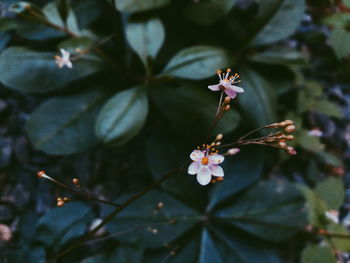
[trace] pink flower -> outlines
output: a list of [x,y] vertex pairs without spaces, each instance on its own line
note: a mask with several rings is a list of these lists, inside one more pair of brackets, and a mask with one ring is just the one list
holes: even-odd
[[202,185],[206,185],[210,183],[212,176],[223,177],[224,175],[223,169],[218,165],[224,161],[224,156],[218,154],[214,154],[208,155],[208,152],[204,152],[199,150],[194,150],[190,155],[190,157],[193,161],[191,165],[188,168],[188,173],[192,175],[197,174],[197,181]]
[[61,55],[62,56],[55,56],[56,64],[59,68],[63,68],[65,66],[71,69],[73,66],[71,61],[70,60],[70,53],[64,49],[60,49]]
[[213,91],[217,91],[222,90],[232,99],[236,97],[237,93],[243,93],[244,91],[242,88],[234,85],[232,85],[241,81],[237,80],[240,77],[237,73],[232,76],[229,76],[231,71],[230,67],[226,70],[226,74],[221,71],[222,70],[217,70],[217,76],[218,74],[220,80],[219,84],[213,85],[208,86],[209,89]]

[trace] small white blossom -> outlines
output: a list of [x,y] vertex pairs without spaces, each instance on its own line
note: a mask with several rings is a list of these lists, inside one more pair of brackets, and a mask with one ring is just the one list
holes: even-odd
[[339,211],[335,210],[329,210],[325,212],[325,216],[330,220],[337,224],[339,223]]
[[313,129],[309,131],[308,130],[308,135],[311,136],[319,137],[323,136],[323,132],[319,129],[317,128],[315,128]]
[[215,85],[211,85],[207,87],[213,91],[217,91],[222,90],[232,99],[236,97],[237,93],[243,93],[244,91],[242,88],[234,85],[232,85],[241,81],[237,80],[240,77],[237,73],[229,77],[231,70],[229,67],[226,72],[226,74],[224,73],[220,70],[217,71],[217,75],[219,76],[219,83]]
[[55,56],[56,64],[59,68],[63,68],[65,66],[71,69],[73,66],[71,61],[70,60],[70,53],[64,49],[60,49],[61,55],[62,56]]
[[195,150],[189,155],[193,162],[188,168],[188,172],[191,176],[197,174],[197,181],[202,185],[206,185],[210,183],[212,176],[223,177],[224,175],[223,169],[218,165],[224,161],[224,156],[217,154],[212,154],[208,155],[207,151],[205,152],[199,150]]

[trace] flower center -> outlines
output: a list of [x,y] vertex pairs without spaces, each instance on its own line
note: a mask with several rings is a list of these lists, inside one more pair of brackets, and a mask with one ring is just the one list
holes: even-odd
[[203,157],[201,161],[203,165],[207,165],[209,162],[209,161],[208,157]]

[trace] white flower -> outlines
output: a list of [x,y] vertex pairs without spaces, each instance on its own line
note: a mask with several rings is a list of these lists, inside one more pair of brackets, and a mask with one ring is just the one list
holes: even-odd
[[197,181],[202,185],[206,185],[210,183],[212,176],[223,177],[224,175],[223,169],[218,165],[224,161],[224,156],[217,154],[213,154],[209,155],[205,152],[198,150],[194,150],[190,155],[190,157],[193,161],[191,165],[188,168],[188,173],[192,175],[197,174]]
[[313,129],[309,131],[308,130],[308,135],[311,136],[319,137],[323,136],[323,132],[319,129],[317,128],[315,128]]
[[236,74],[232,76],[229,76],[232,69],[228,68],[225,75],[221,70],[217,70],[217,74],[219,77],[219,83],[215,85],[211,85],[207,87],[213,91],[217,91],[222,90],[232,99],[236,97],[237,93],[243,93],[244,91],[242,88],[234,85],[232,85],[241,81],[237,80],[239,76],[236,72]]
[[59,68],[63,68],[65,66],[71,69],[73,66],[71,61],[70,60],[70,53],[64,49],[60,49],[61,54],[61,58],[60,56],[55,56],[56,64]]
[[335,210],[329,210],[325,212],[325,216],[330,220],[337,224],[339,223],[339,211]]

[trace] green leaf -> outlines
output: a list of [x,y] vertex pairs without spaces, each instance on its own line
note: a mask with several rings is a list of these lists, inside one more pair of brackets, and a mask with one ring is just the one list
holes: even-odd
[[[179,88],[165,87],[155,87],[152,92],[152,96],[158,108],[169,121],[173,128],[189,136],[194,136],[198,137],[198,134],[204,134],[207,130],[214,118],[217,110],[218,101],[209,89],[205,88],[199,88],[185,84]],[[213,130],[210,136],[218,134],[216,133],[225,133],[234,130],[238,125],[240,117],[236,111],[230,109],[224,116]]]
[[298,231],[303,230],[306,224],[305,215],[303,211],[304,199],[299,190],[293,185],[287,182],[281,181],[271,181],[261,183],[248,191],[238,198],[233,205],[218,211],[215,215],[221,219],[226,220],[231,224],[244,230],[256,236],[269,240],[277,241],[286,239],[291,237]]
[[300,191],[301,190],[305,197],[307,203],[308,222],[314,226],[318,227],[323,228],[328,222],[325,216],[325,213],[328,209],[326,202],[318,196],[316,192],[305,186],[299,186]]
[[161,74],[186,79],[195,79],[193,80],[203,79],[211,76],[215,74],[217,69],[225,67],[232,64],[232,55],[227,51],[223,49],[218,47],[204,46],[193,46],[195,47],[186,48],[180,51],[170,60],[165,68]]
[[306,64],[306,60],[305,55],[292,48],[284,47],[272,47],[266,51],[255,54],[254,56],[249,59],[256,62],[259,62],[273,64],[280,64],[289,66],[290,65],[304,65]]
[[332,15],[328,16],[321,21],[324,23],[341,29],[346,29],[346,26],[349,24],[350,20],[350,15],[347,13],[335,13]]
[[162,22],[156,18],[152,18],[146,21],[129,21],[126,28],[126,36],[129,43],[132,48],[138,55],[141,59],[147,69],[149,67],[149,63],[148,59],[154,60],[160,49],[164,41],[165,35],[165,31]]
[[296,30],[300,23],[302,19],[304,14],[305,6],[304,0],[259,0],[259,10],[258,19],[255,24],[259,25],[258,32],[255,36],[252,41],[252,45],[255,46],[266,44],[280,40],[285,38],[292,34]]
[[36,93],[43,93],[64,87],[75,80],[79,79],[96,72],[103,66],[98,58],[89,56],[83,57],[73,62],[73,69],[63,68],[58,68],[55,62],[54,57],[55,53],[33,51],[29,49],[21,47],[11,47],[4,51],[0,56],[0,81],[5,85],[11,88],[27,92]]
[[349,32],[344,29],[340,28],[336,28],[332,31],[330,39],[330,43],[335,53],[339,60],[340,59],[346,57],[350,54],[350,47],[348,44],[350,40],[350,32]]
[[[157,191],[153,191],[146,194],[141,198],[131,204],[125,209],[120,214],[107,224],[107,227],[111,233],[121,233],[118,237],[119,240],[127,240],[133,237],[142,237],[146,241],[145,246],[151,248],[164,246],[164,243],[169,243],[202,219],[195,211],[164,193]],[[161,209],[157,209],[157,207],[160,202],[164,204]]]
[[136,87],[119,92],[110,99],[107,102],[103,107],[96,121],[95,130],[97,137],[105,143],[112,143],[115,145],[122,145],[139,133],[145,122],[148,112],[148,101],[144,87]]
[[305,149],[314,153],[316,153],[324,150],[324,145],[321,143],[320,138],[315,136],[309,135],[307,130],[305,129],[299,129],[296,134],[295,137],[296,142],[297,144]]
[[131,13],[144,11],[153,9],[161,7],[166,5],[170,3],[170,0],[114,0],[117,8],[119,11]]
[[45,213],[38,221],[36,227],[36,233],[34,236],[34,240],[43,244],[48,247],[53,247],[57,249],[62,245],[73,238],[80,236],[85,233],[88,223],[93,219],[93,215],[90,207],[82,203],[76,202],[72,203],[67,203],[64,207],[60,207],[54,208]]
[[318,195],[321,198],[326,202],[329,208],[329,209],[338,210],[342,204],[344,200],[345,196],[344,184],[342,178],[328,177],[327,178],[323,180],[316,185],[315,191]]
[[54,98],[47,101],[37,108],[31,115],[27,123],[27,129],[28,135],[35,147],[48,153],[58,155],[65,155],[84,151],[92,147],[98,143],[94,133],[94,123],[102,102],[106,98],[106,94],[100,91],[93,90],[83,93],[69,96]]
[[302,255],[302,263],[336,263],[336,259],[333,254],[332,250],[329,246],[313,245],[309,245],[303,250]]
[[349,240],[350,234],[348,230],[345,226],[338,224],[332,223],[327,227],[327,231],[335,235],[339,235],[343,237],[331,237],[331,241],[337,250],[345,252],[350,252],[350,244]]
[[221,18],[229,13],[235,4],[236,0],[211,0],[207,1],[203,1],[188,4],[184,11],[184,15],[188,18],[200,24],[208,25],[215,22]]
[[110,251],[100,254],[85,259],[80,263],[116,263],[114,262],[123,263],[141,263],[141,261],[143,253],[143,243],[138,240],[133,240],[130,242],[126,243],[118,244],[118,246]]
[[329,101],[325,99],[318,99],[313,106],[313,109],[321,113],[338,118],[341,118],[343,114],[342,113],[340,109],[336,104]]
[[318,157],[322,159],[323,162],[332,166],[342,166],[343,164],[342,160],[337,156],[333,154],[323,151],[321,151],[316,153]]
[[[220,203],[226,200],[239,192],[249,186],[256,181],[262,176],[265,152],[262,148],[258,148],[253,151],[247,151],[245,150],[240,152],[236,155],[226,159],[223,168],[225,172],[225,179],[223,183],[216,185],[213,191],[208,208],[211,209]],[[254,165],[252,165],[252,160],[254,160]]]
[[276,122],[277,117],[276,116],[275,105],[276,107],[276,95],[269,82],[262,77],[259,73],[251,69],[243,68],[241,72],[241,76],[242,82],[241,86],[244,88],[245,92],[239,96],[238,100],[241,108],[243,109],[244,113],[250,120],[254,121],[254,126],[257,127],[265,125],[269,123]]
[[73,33],[78,35],[81,33],[80,32],[75,15],[72,9],[68,6],[66,6],[67,10],[65,16],[62,16],[62,13],[60,13],[60,7],[59,2],[54,2],[47,4],[42,10],[47,20],[53,24],[62,28],[66,28]]

